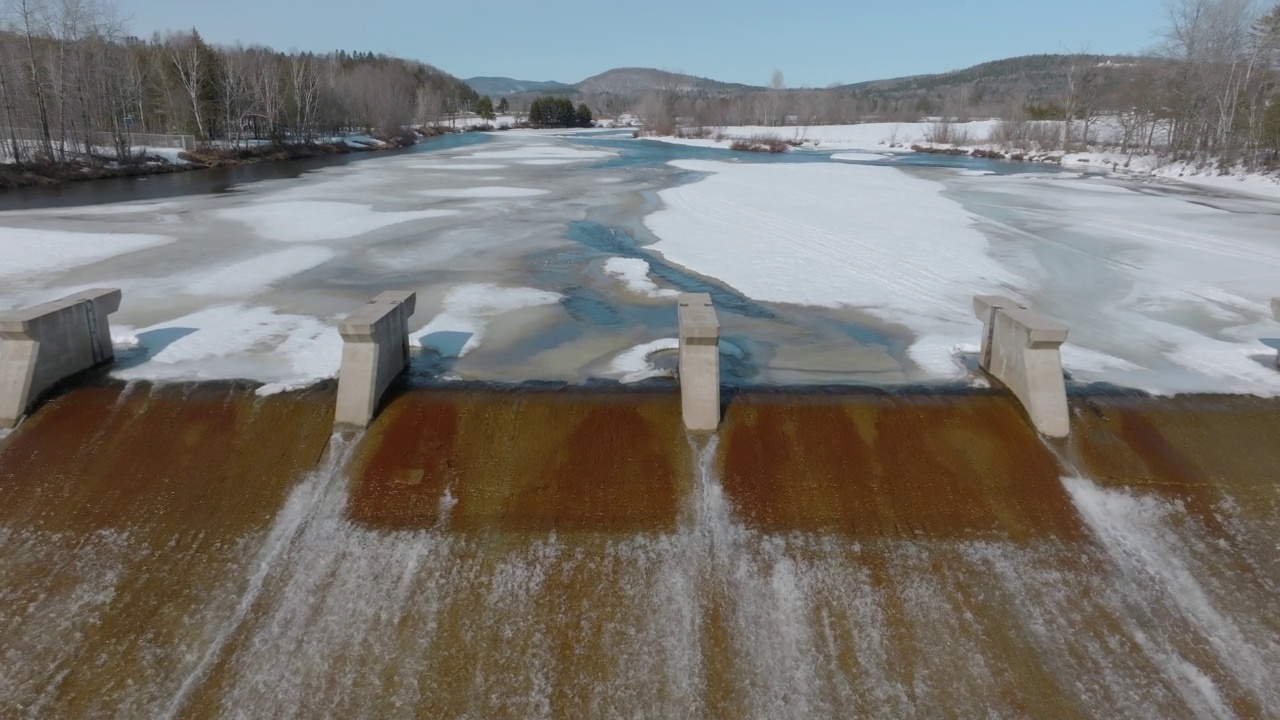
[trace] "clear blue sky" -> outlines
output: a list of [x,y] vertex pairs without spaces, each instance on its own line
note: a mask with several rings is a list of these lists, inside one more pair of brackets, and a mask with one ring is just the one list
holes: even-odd
[[1096,53],[1139,52],[1153,44],[1162,21],[1163,0],[817,0],[809,3],[780,0],[640,0],[626,4],[608,0],[345,0],[118,0],[136,35],[147,37],[154,31],[195,27],[212,43],[266,44],[279,49],[372,51],[419,59],[463,78],[481,75],[573,82],[617,66],[656,67],[720,80],[765,85],[775,67],[784,71],[788,86],[815,86],[950,70],[1009,56],[1086,50]]

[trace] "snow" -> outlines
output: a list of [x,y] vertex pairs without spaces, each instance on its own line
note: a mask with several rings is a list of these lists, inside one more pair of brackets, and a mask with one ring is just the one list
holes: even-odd
[[438,189],[422,191],[421,194],[431,197],[463,199],[503,198],[523,198],[548,194],[552,191],[546,189],[499,186],[483,186],[479,187]]
[[71,232],[8,227],[0,227],[0,277],[28,276],[88,265],[121,255],[170,243],[173,238],[157,235]]
[[113,343],[124,347],[112,375],[125,380],[143,379],[165,381],[210,380],[248,378],[267,383],[259,392],[263,394],[309,385],[317,379],[336,376],[340,363],[342,341],[332,324],[309,316],[281,313],[271,308],[230,304],[205,308],[196,312],[140,329],[118,326],[113,328]]
[[955,378],[965,373],[952,356],[958,346],[972,342],[976,335],[971,310],[971,295],[1023,284],[1023,280],[990,257],[988,239],[975,227],[974,218],[955,201],[942,197],[940,184],[912,177],[893,168],[838,164],[736,164],[705,161],[675,161],[675,167],[709,174],[706,179],[659,192],[664,208],[646,217],[645,224],[660,240],[650,248],[675,263],[720,280],[756,300],[818,306],[859,308],[885,321],[909,327],[918,337],[907,352],[932,377]]
[[1275,232],[1273,203],[1245,198],[1215,199],[1149,186],[1094,179],[1055,179],[1015,176],[956,179],[955,194],[971,196],[977,206],[989,208],[991,231],[1004,238],[1001,261],[1027,280],[1013,291],[1072,330],[1063,352],[1064,367],[1080,382],[1103,381],[1156,393],[1227,392],[1280,396],[1280,374],[1273,369],[1275,353],[1261,341],[1280,336],[1280,326],[1271,315],[1269,300],[1280,285],[1280,235]]
[[672,371],[657,369],[651,361],[651,356],[659,352],[679,350],[679,338],[664,338],[632,347],[615,357],[610,364],[607,375],[617,377],[625,385],[656,377],[673,377]]
[[335,240],[357,237],[387,227],[415,220],[441,217],[456,214],[456,210],[433,209],[429,210],[392,212],[376,211],[369,205],[328,201],[287,201],[261,203],[223,210],[217,214],[222,218],[246,224],[260,237],[281,242],[309,242]]
[[[686,139],[666,137],[645,137],[649,140],[695,146],[728,149],[733,139],[749,137],[753,135],[774,135],[784,140],[802,143],[802,149],[835,150],[868,150],[889,149],[896,145],[905,148],[924,142],[932,127],[933,123],[864,123],[849,125],[778,126],[732,126],[716,129],[725,139]],[[999,121],[987,120],[953,124],[954,130],[984,142]]]
[[1280,200],[1280,177],[1245,172],[1240,170],[1224,175],[1183,164],[1172,164],[1159,167],[1150,172],[1156,177],[1174,179],[1187,184],[1209,188],[1253,195]]
[[654,298],[665,298],[679,296],[679,291],[671,289],[659,288],[649,276],[650,264],[643,259],[614,257],[607,260],[604,266],[604,271],[608,274],[622,280],[630,291],[643,296]]
[[498,316],[525,308],[557,304],[562,299],[560,294],[527,287],[504,287],[488,283],[463,284],[451,289],[444,298],[442,311],[422,328],[410,335],[410,344],[432,348],[445,357],[463,357],[480,346],[489,322]]

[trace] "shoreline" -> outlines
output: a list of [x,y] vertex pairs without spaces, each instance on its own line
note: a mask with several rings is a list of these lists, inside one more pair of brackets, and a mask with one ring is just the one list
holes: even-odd
[[128,165],[109,167],[96,167],[79,165],[63,168],[47,164],[0,165],[0,194],[10,190],[32,187],[45,187],[107,179],[150,176],[228,167],[404,149],[434,138],[466,131],[447,128],[428,128],[389,139],[373,138],[378,144],[345,140],[279,147],[263,146],[232,150],[205,148],[178,153],[181,163],[152,159]]

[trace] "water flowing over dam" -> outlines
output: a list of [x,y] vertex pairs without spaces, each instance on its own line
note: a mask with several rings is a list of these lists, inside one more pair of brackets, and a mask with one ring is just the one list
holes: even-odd
[[1280,714],[1280,568],[1279,403],[1240,395],[1168,398],[1078,393],[1071,398],[1072,440],[1046,446],[1006,391],[743,388],[728,399],[724,422],[716,436],[688,436],[681,425],[679,396],[662,382],[630,391],[527,384],[398,388],[367,432],[331,435],[333,385],[261,398],[239,382],[157,386],[102,380],[57,395],[0,444],[0,691],[11,717],[207,717],[1274,717]]

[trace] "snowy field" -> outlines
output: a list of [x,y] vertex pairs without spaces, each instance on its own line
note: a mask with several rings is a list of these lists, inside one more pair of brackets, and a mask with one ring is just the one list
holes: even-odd
[[879,167],[872,126],[856,126],[863,138],[828,128],[825,142],[848,144],[839,161],[761,163],[682,159],[658,168],[619,162],[628,151],[543,132],[503,132],[482,145],[375,157],[286,179],[250,183],[230,192],[104,205],[0,211],[0,310],[32,305],[92,286],[121,286],[126,298],[112,325],[121,360],[112,372],[121,379],[253,379],[267,393],[335,376],[341,352],[337,321],[385,288],[418,291],[411,332],[425,371],[441,377],[502,380],[611,378],[627,382],[669,373],[677,291],[710,289],[723,304],[724,351],[739,377],[756,382],[968,382],[981,326],[970,308],[973,294],[1008,293],[1072,328],[1063,364],[1077,382],[1107,382],[1157,393],[1224,392],[1280,395],[1280,375],[1273,366],[1280,330],[1267,305],[1280,288],[1280,203],[1261,197],[1206,191],[1178,183],[1039,172],[1000,176],[981,169]]
[[[957,147],[967,151],[980,149],[1027,153],[1031,156],[1060,159],[1063,167],[1082,170],[1109,171],[1121,176],[1155,177],[1179,180],[1186,183],[1280,199],[1280,177],[1240,172],[1224,174],[1184,162],[1170,163],[1155,157],[1115,151],[1059,152],[1031,152],[1024,149],[1010,149],[991,143],[989,139],[1000,124],[997,119],[952,124],[952,128],[957,137],[965,137],[969,140]],[[733,126],[715,129],[721,140],[646,136],[646,140],[686,146],[728,150],[734,139],[750,137],[754,135],[773,135],[790,142],[800,143],[798,151],[843,151],[834,159],[853,160],[870,159],[870,153],[909,153],[914,145],[949,149],[952,145],[930,142],[930,134],[935,128],[934,122],[912,123],[867,123],[851,125],[777,126]],[[1120,129],[1109,126],[1105,118],[1098,122],[1091,134],[1099,139],[1101,145],[1119,145]]]

